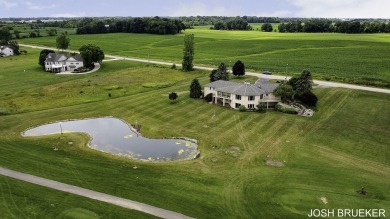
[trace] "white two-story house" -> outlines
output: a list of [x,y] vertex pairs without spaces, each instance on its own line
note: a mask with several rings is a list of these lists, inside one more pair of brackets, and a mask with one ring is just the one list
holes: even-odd
[[268,83],[268,81],[258,80],[255,84],[251,84],[247,82],[241,83],[220,80],[204,85],[204,96],[211,95],[213,103],[232,108],[237,109],[242,105],[249,109],[256,109],[259,103],[264,103],[267,109],[270,108],[274,108],[277,103],[281,101],[280,98],[273,95],[273,91],[279,86],[279,83]]
[[5,57],[14,55],[14,51],[11,47],[7,46],[0,46],[0,55],[1,57]]
[[72,71],[78,68],[83,66],[83,60],[81,56],[77,54],[68,58],[68,57],[63,54],[49,53],[46,58],[45,63],[44,61],[46,71],[55,72]]

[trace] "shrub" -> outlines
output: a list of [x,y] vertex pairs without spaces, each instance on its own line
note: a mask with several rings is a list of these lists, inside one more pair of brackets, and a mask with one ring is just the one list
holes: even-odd
[[265,103],[259,103],[257,106],[257,112],[261,113],[265,113],[266,111],[266,107]]
[[208,102],[212,102],[212,93],[209,94],[204,97],[204,100]]
[[244,105],[242,105],[239,107],[239,111],[242,112],[246,112],[247,109],[246,108]]
[[306,92],[299,96],[299,98],[303,103],[308,105],[309,106],[316,106],[316,104],[318,100],[317,96],[313,93],[311,91],[307,91],[309,92]]
[[297,114],[298,112],[293,108],[289,106],[278,103],[276,106],[276,108],[275,108],[277,111],[289,114]]
[[171,69],[176,69],[176,67],[177,69],[176,64],[172,64]]

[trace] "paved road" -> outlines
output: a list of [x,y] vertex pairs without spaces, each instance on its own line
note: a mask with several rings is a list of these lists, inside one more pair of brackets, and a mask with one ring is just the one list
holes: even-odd
[[9,177],[27,182],[46,187],[66,192],[93,199],[112,204],[126,208],[135,210],[143,212],[159,217],[163,218],[176,219],[188,219],[192,218],[179,213],[155,207],[153,206],[130,200],[94,191],[71,185],[62,183],[57,181],[47,179],[23,173],[0,167],[0,174]]
[[[356,85],[340,83],[326,81],[314,80],[314,83],[325,87],[336,87],[352,89],[369,91],[390,94],[390,90],[389,89],[385,89],[370,87]],[[132,58],[110,55],[105,55],[106,58],[110,58],[116,60],[127,60],[131,61],[148,63],[164,65],[169,65],[170,67],[174,63],[159,61],[155,61],[143,59]],[[246,72],[247,75],[271,79],[276,79],[280,80],[289,79],[290,77],[275,75],[265,75],[260,73],[252,72]],[[42,49],[48,49],[57,50],[54,48],[44,47],[31,45],[21,44],[18,45],[21,46]],[[216,68],[214,68],[201,66],[194,66],[194,68],[199,69],[207,70],[211,71],[212,70]],[[77,52],[79,51],[66,50],[65,51],[73,52]],[[176,66],[181,67],[181,64],[176,64]]]

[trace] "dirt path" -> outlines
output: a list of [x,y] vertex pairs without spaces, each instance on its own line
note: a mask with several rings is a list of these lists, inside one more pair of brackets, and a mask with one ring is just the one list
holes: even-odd
[[179,213],[163,209],[149,205],[134,201],[110,195],[71,185],[62,183],[57,181],[47,179],[23,173],[0,167],[0,174],[9,177],[27,182],[46,187],[70,193],[112,204],[122,207],[139,211],[159,217],[163,218],[176,219],[189,219],[192,218]]
[[[385,89],[370,87],[356,85],[340,83],[325,81],[314,80],[314,83],[325,87],[336,87],[352,89],[358,90],[362,90],[375,92],[384,93],[390,94],[390,89]],[[106,58],[110,58],[114,60],[125,60],[139,62],[149,63],[153,64],[168,65],[170,66],[174,64],[174,63],[159,61],[155,61],[143,59],[132,58],[110,55],[105,55]],[[267,75],[259,73],[253,72],[246,72],[246,75],[248,75],[265,78],[272,79],[276,79],[280,80],[289,79],[290,77],[283,76],[277,75]],[[20,46],[32,48],[57,50],[54,48],[44,47],[31,45],[21,44],[18,45]],[[210,71],[216,68],[198,66],[194,66],[194,68],[199,69],[208,70]],[[73,52],[77,52],[79,51],[66,50],[64,51]],[[177,67],[181,67],[181,64],[176,64]]]

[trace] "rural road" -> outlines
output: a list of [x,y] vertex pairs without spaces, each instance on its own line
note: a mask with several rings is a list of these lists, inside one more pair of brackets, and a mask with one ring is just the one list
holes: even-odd
[[189,219],[192,218],[179,213],[163,209],[149,205],[134,201],[110,195],[86,189],[79,187],[66,184],[60,182],[39,177],[15,171],[0,167],[0,174],[9,177],[27,182],[46,187],[70,193],[100,201],[108,203],[122,207],[139,211],[156,216],[161,218],[178,219]]
[[[318,86],[331,87],[336,87],[352,89],[369,91],[390,94],[390,90],[389,89],[385,89],[370,87],[356,85],[350,84],[339,83],[326,81],[314,80],[314,83],[320,85]],[[143,59],[123,57],[119,56],[109,55],[105,55],[105,58],[110,58],[116,60],[125,60],[139,62],[149,63],[163,65],[168,65],[170,66],[174,64],[171,62],[155,61]],[[267,75],[259,73],[253,72],[246,72],[246,75],[248,75],[265,78],[271,79],[275,79],[280,80],[289,79],[290,77],[283,76],[277,75]],[[22,44],[19,44],[19,46],[41,49],[47,49],[56,50],[58,49],[54,48],[38,46]],[[199,69],[212,71],[211,70],[215,69],[215,68],[199,66],[194,66],[194,68]],[[66,50],[64,51],[70,52],[74,52],[78,53],[78,51]],[[176,66],[180,67],[182,65],[180,64],[176,64]]]

